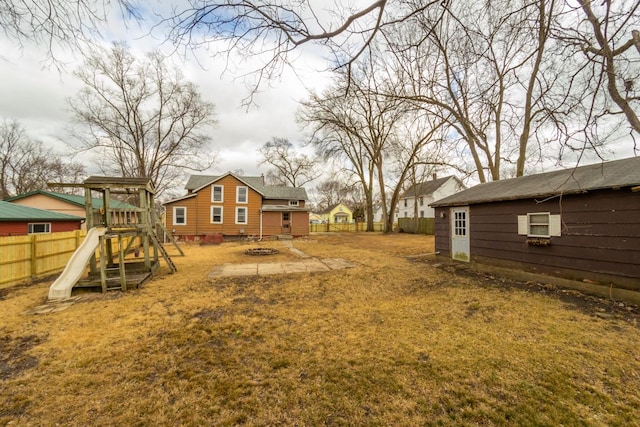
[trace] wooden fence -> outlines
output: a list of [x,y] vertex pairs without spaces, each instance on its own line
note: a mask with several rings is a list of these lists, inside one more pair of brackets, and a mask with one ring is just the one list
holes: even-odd
[[[0,288],[8,287],[21,282],[28,281],[48,276],[62,271],[75,250],[80,246],[86,234],[85,230],[75,230],[77,231],[17,236],[0,236]],[[111,243],[117,246],[117,239]],[[123,244],[127,244],[129,239],[125,239]]]
[[434,235],[435,231],[435,218],[418,218],[417,221],[413,218],[398,218],[398,230],[402,232],[410,233],[415,234],[421,234]]
[[[328,223],[310,224],[309,232],[365,232],[367,225],[365,222],[358,222],[356,223]],[[374,231],[384,231],[384,223],[373,223]]]

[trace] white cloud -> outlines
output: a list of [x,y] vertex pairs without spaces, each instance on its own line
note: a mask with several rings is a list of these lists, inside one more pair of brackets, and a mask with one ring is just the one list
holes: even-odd
[[[302,138],[295,116],[298,101],[306,96],[306,87],[315,87],[323,84],[322,74],[317,71],[326,63],[310,49],[301,52],[296,64],[298,75],[286,67],[278,80],[270,83],[272,87],[264,86],[255,97],[255,105],[248,110],[241,104],[248,94],[248,90],[241,78],[234,77],[255,67],[256,63],[237,61],[242,70],[224,70],[224,60],[202,55],[196,59],[173,56],[171,60],[181,65],[187,78],[197,84],[204,99],[215,104],[218,124],[211,132],[214,148],[220,152],[220,162],[211,173],[242,169],[248,175],[258,175],[262,172],[257,166],[259,146],[273,137],[281,137],[296,141]],[[10,40],[0,37],[0,82],[0,119],[8,118],[18,120],[32,137],[42,140],[62,151],[67,149],[60,143],[68,138],[67,129],[72,125],[70,113],[67,108],[66,99],[74,95],[82,87],[71,73],[80,63],[80,59],[74,58],[70,53],[64,70],[59,70],[54,67],[42,68],[47,52],[42,48],[26,44],[21,50]],[[161,48],[166,52],[172,48],[156,37],[141,37],[147,30],[134,24],[126,27],[116,22],[109,28],[108,37],[114,41],[126,41],[134,52],[141,55],[155,48]],[[78,158],[90,164],[89,156],[84,155]]]

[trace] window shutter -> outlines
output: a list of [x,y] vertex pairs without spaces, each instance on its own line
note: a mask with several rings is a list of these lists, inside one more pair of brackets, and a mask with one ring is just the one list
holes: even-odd
[[561,236],[561,230],[562,226],[561,221],[561,215],[550,215],[549,218],[549,235],[553,237]]
[[518,234],[521,235],[527,235],[528,233],[528,219],[527,215],[518,215]]

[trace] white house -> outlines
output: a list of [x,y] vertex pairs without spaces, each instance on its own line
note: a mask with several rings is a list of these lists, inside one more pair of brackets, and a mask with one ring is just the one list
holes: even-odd
[[457,193],[465,188],[461,181],[454,176],[443,177],[416,184],[407,189],[402,195],[399,201],[398,208],[398,217],[403,218],[413,218],[416,213],[415,207],[417,204],[417,216],[421,218],[435,218],[435,210],[428,205],[439,200]]

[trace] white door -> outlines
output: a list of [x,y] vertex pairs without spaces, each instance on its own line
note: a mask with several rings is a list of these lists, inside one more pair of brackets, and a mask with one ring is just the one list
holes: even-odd
[[451,254],[453,259],[461,261],[470,262],[469,224],[469,207],[451,208]]

